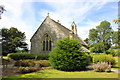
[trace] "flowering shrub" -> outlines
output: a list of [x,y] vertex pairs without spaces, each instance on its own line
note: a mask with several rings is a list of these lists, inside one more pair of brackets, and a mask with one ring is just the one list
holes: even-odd
[[19,66],[24,67],[46,67],[50,66],[50,62],[47,60],[19,60],[17,61],[16,61],[14,65],[18,67],[21,67]]
[[95,64],[92,65],[94,66],[92,66],[95,71],[100,72],[106,72],[111,71],[111,65],[105,62],[99,62]]
[[19,67],[19,72],[22,73],[27,73],[34,72],[40,69],[41,68],[31,67]]
[[39,61],[34,61],[36,65],[38,65],[40,67],[49,67],[50,66],[50,62],[47,60],[41,60]]
[[18,67],[21,67],[19,66],[24,67],[28,67],[33,66],[31,67],[35,66],[35,64],[33,60],[19,60],[17,61],[16,61],[14,65]]

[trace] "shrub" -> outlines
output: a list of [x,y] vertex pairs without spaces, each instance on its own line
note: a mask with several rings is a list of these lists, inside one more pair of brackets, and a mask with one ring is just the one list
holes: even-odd
[[100,55],[94,55],[93,58],[93,63],[102,62],[107,62],[113,65],[115,64],[115,60],[113,56],[111,55],[102,54]]
[[47,60],[41,60],[39,61],[35,61],[36,65],[39,65],[39,67],[49,67],[50,66],[50,62]]
[[99,72],[103,72],[108,71],[106,72],[111,71],[111,65],[105,62],[99,62],[97,63],[92,66],[95,71]]
[[21,67],[19,66],[24,67],[28,67],[33,66],[31,67],[35,66],[35,62],[31,60],[18,60],[20,61],[16,61],[14,65],[18,67]]
[[116,56],[120,55],[119,52],[120,54],[119,49],[110,49],[106,51],[106,54],[110,54],[114,56]]
[[90,53],[90,56],[99,55],[103,55],[101,54],[105,55],[107,53]]
[[22,73],[27,73],[34,72],[40,69],[36,67],[19,67],[19,72]]
[[43,60],[48,60],[49,55],[47,54],[38,54],[24,53],[11,53],[7,55],[8,57],[15,60],[19,60],[30,59]]
[[20,67],[20,66],[23,67],[37,67],[35,66],[40,67],[46,67],[50,66],[50,62],[47,60],[36,60],[38,61],[34,60],[20,60],[15,62],[15,66]]
[[11,53],[7,55],[8,57],[14,60],[18,60],[29,59],[35,59],[35,55],[30,53]]
[[34,58],[37,60],[48,60],[49,58],[49,54],[47,53],[45,54],[35,54],[36,57]]
[[49,59],[51,64],[53,68],[61,70],[70,71],[82,70],[86,68],[85,67],[90,63],[90,56],[88,56],[88,54],[84,52],[82,52],[81,45],[78,40],[66,38],[65,39],[59,40],[56,45],[56,49],[55,47],[50,53],[50,57]]

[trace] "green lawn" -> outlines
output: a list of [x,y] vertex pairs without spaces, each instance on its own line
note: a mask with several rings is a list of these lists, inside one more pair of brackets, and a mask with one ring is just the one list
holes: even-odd
[[[69,72],[61,71],[54,69],[47,69],[37,72],[25,74],[11,76],[7,76],[3,78],[11,78],[6,80],[12,80],[10,79],[15,80],[17,79],[15,78],[118,78],[118,73],[110,72],[109,73],[105,72],[100,72],[86,71],[81,71]],[[113,69],[118,69],[119,65],[118,67],[118,57],[115,57],[115,59],[117,63]],[[21,79],[19,80],[23,80],[25,79]]]
[[53,69],[47,69],[39,72],[33,73],[24,74],[20,75],[8,76],[3,78],[118,78],[118,74],[117,73],[109,72],[111,73],[103,72],[99,72],[87,71],[83,71],[69,72],[61,71]]
[[119,69],[120,71],[120,63],[117,61],[120,61],[120,57],[114,57],[116,62],[116,64],[114,65],[112,69]]
[[0,56],[0,58],[8,59],[8,56]]

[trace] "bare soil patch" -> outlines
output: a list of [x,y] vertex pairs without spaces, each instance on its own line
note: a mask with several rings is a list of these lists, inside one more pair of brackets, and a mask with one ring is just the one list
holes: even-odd
[[7,76],[21,74],[18,72],[18,68],[17,67],[15,68],[2,68],[2,76]]

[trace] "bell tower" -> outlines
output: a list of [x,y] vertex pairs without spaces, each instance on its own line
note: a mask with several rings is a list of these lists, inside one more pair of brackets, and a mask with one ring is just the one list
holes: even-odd
[[71,31],[75,34],[77,34],[77,27],[74,21],[73,20],[71,27]]

